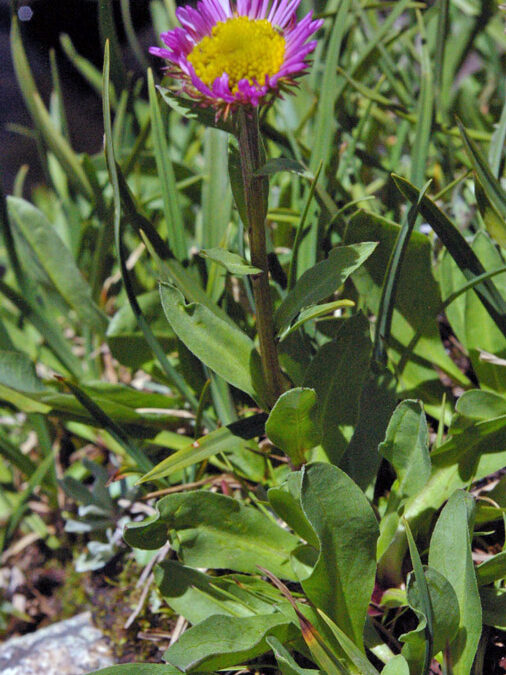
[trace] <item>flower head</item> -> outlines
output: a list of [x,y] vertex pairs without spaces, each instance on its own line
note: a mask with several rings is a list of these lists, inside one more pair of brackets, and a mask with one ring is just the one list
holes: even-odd
[[190,6],[177,8],[177,16],[182,26],[162,34],[161,38],[168,48],[151,47],[150,52],[169,61],[168,74],[182,82],[182,91],[203,105],[210,106],[225,114],[240,105],[257,106],[288,85],[294,84],[294,78],[304,73],[308,65],[306,57],[315,47],[316,41],[306,41],[321,27],[321,20],[313,20],[311,12],[297,23],[295,13],[301,0],[238,0],[236,5],[229,0],[201,0],[194,9]]

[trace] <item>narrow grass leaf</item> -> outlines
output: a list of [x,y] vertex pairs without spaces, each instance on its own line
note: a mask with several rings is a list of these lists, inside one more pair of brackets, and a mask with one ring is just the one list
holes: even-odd
[[113,9],[113,4],[108,0],[98,0],[98,20],[100,37],[103,49],[105,50],[106,42],[109,42],[111,59],[111,75],[118,94],[127,87],[127,78],[126,71],[123,60],[123,56],[116,27]]
[[[444,244],[466,278],[470,281],[473,277],[486,273],[478,258],[454,224],[449,219],[436,205],[431,199],[424,195],[421,200],[418,210],[431,226]],[[500,330],[506,337],[506,301],[489,278],[481,283],[475,290],[481,301]],[[420,193],[414,186],[394,173],[392,176],[399,190],[415,205],[418,201]]]
[[64,137],[55,129],[50,116],[39,95],[26,55],[22,41],[17,14],[12,14],[10,38],[12,58],[17,80],[26,105],[34,123],[49,149],[53,152],[64,169],[69,179],[84,196],[90,199],[94,196],[89,182],[76,155]]
[[152,71],[148,69],[148,87],[152,126],[152,132],[155,156],[160,182],[164,207],[165,220],[169,245],[177,259],[183,262],[187,257],[187,250],[182,213],[180,209],[175,177],[166,136],[154,81]]
[[492,172],[490,167],[475,143],[466,130],[461,121],[457,118],[457,123],[459,128],[466,152],[482,186],[489,198],[493,203],[503,218],[506,219],[506,194],[501,185]]
[[260,435],[264,432],[265,415],[261,414],[254,416],[259,419],[256,427],[254,419],[248,418],[249,425],[245,431],[245,420],[231,424],[215,430],[189,444],[163,460],[150,471],[139,479],[138,484],[166,477],[176,472],[208,459],[219,453],[232,451],[239,446],[247,448],[248,440],[254,437],[250,434]]
[[121,197],[118,175],[118,168],[116,164],[112,136],[109,96],[109,46],[107,42],[105,49],[104,60],[103,110],[104,117],[106,162],[113,189],[114,209],[114,233],[117,253],[119,258],[121,274],[129,302],[138,324],[148,344],[159,361],[162,368],[172,384],[178,389],[194,409],[198,409],[198,401],[184,379],[171,364],[167,358],[164,351],[145,318],[136,296],[130,277],[126,262],[126,254],[124,245],[122,240]]
[[499,122],[494,132],[490,143],[488,159],[491,171],[494,177],[499,178],[501,163],[504,156],[504,151],[506,136],[506,96],[505,98]]
[[499,213],[494,205],[489,199],[479,180],[475,174],[475,195],[479,210],[489,234],[499,245],[506,249],[506,221]]
[[91,289],[78,268],[71,253],[43,213],[27,201],[13,197],[8,197],[8,210],[11,221],[28,244],[53,284],[63,298],[76,312],[84,323],[99,334],[103,334],[107,325],[107,318],[95,304],[92,299]]
[[64,369],[69,373],[75,377],[80,377],[83,373],[83,367],[81,362],[74,354],[71,349],[70,344],[66,341],[61,332],[55,327],[54,322],[45,317],[36,303],[30,302],[21,294],[11,288],[0,279],[0,294],[9,300],[20,312],[38,331],[49,349]]
[[360,675],[379,675],[379,673],[356,645],[322,610],[318,609],[318,613],[329,627],[343,650],[353,665],[357,668]]
[[312,669],[303,668],[299,666],[290,653],[276,637],[270,636],[266,638],[266,643],[270,646],[275,656],[282,675],[319,675],[320,671]]
[[373,349],[373,357],[379,364],[386,365],[387,361],[387,346],[389,341],[398,285],[403,262],[407,251],[410,237],[416,223],[421,201],[429,186],[430,182],[425,185],[417,201],[410,210],[405,223],[400,230],[387,267],[385,274],[378,311],[374,344]]
[[149,471],[153,467],[152,463],[142,450],[135,445],[128,437],[121,427],[109,417],[99,405],[77,384],[67,379],[58,377],[58,380],[65,384],[75,397],[80,404],[89,412],[93,419],[113,437],[123,448],[126,452],[134,461],[136,465],[136,469],[145,472]]
[[26,476],[30,477],[36,469],[36,465],[28,456],[24,455],[19,448],[10,441],[7,437],[0,434],[0,455],[14,466]]
[[[102,95],[102,72],[97,68],[87,59],[79,54],[76,50],[69,35],[64,33],[60,35],[60,44],[66,56],[76,69],[96,93]],[[112,109],[115,109],[117,104],[116,94],[113,86],[111,82],[109,95]]]
[[426,639],[422,675],[428,675],[430,668],[433,653],[434,631],[434,620],[431,600],[424,571],[420,557],[410,528],[408,522],[404,519],[404,524],[414,573],[418,588],[418,592],[421,608],[426,621],[425,632]]
[[416,186],[421,186],[424,182],[431,135],[434,110],[434,95],[433,68],[430,58],[424,24],[421,11],[416,11],[421,40],[421,71],[419,79],[420,87],[416,113],[415,137],[411,157],[411,182]]

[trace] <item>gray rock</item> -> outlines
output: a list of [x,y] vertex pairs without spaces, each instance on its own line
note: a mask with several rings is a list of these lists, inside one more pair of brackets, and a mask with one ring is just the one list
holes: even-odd
[[22,637],[13,638],[0,645],[0,674],[5,675],[83,675],[114,664],[112,652],[105,637],[93,624],[90,612],[85,612],[73,618],[59,622]]

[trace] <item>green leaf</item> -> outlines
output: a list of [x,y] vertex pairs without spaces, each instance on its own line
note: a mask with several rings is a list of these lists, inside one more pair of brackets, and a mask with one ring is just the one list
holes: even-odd
[[235,275],[242,276],[262,273],[260,269],[252,266],[240,256],[236,254],[220,248],[211,248],[207,249],[202,249],[199,254],[215,262],[226,269],[230,273]]
[[334,313],[335,311],[344,307],[352,307],[356,304],[352,301],[343,299],[310,307],[300,312],[296,321],[279,334],[279,340],[281,341],[297,330],[308,321]]
[[[106,339],[113,355],[121,363],[134,369],[138,369],[144,364],[153,360],[154,354],[138,325],[138,321],[130,303],[126,303],[114,314],[109,323],[106,334]],[[160,295],[158,289],[141,294],[136,298],[141,311],[153,334],[165,353],[173,352],[176,348],[177,340],[160,309]]]
[[[432,273],[431,246],[429,239],[420,233],[414,231],[410,237],[398,282],[391,329],[392,342],[389,346],[389,357],[396,363],[400,363],[405,348],[417,332],[420,337],[413,349],[413,353],[398,375],[399,384],[406,397],[423,394],[425,402],[440,402],[443,389],[433,367],[434,363],[457,381],[465,385],[470,384],[446,353],[442,344],[436,320],[441,303],[440,291]],[[352,278],[353,283],[370,311],[377,316],[385,273],[400,230],[397,224],[369,212],[361,211],[350,219],[346,232],[342,231],[346,244],[367,240],[377,240],[379,244],[373,253],[355,273]]]
[[[433,653],[436,654],[444,650],[448,642],[452,640],[457,632],[459,625],[459,607],[456,593],[447,579],[438,572],[430,567],[424,567],[424,574],[432,616],[432,623]],[[414,665],[414,670],[418,672],[417,668],[423,663],[426,639],[423,633],[426,622],[426,617],[419,587],[418,580],[411,575],[408,582],[407,598],[410,606],[421,619],[418,628],[400,638],[406,645],[402,652],[407,661]]]
[[[415,595],[408,599],[420,620],[418,628],[402,636],[403,640],[407,645],[407,649],[403,650],[403,654],[408,661],[412,661],[414,666],[422,670],[422,675],[428,675],[434,650],[434,621],[432,600],[420,557],[408,523],[405,521],[406,532],[413,569],[413,574],[417,583],[417,591]],[[419,633],[423,631],[423,637],[420,642]]]
[[333,294],[356,269],[369,257],[376,247],[376,242],[365,242],[352,246],[342,246],[332,249],[327,259],[319,263],[304,273],[297,282],[293,290],[289,292],[277,310],[274,319],[278,334],[283,332],[302,309],[311,306]]
[[500,119],[492,136],[489,149],[488,159],[492,173],[495,177],[499,178],[501,163],[504,153],[506,134],[506,99],[505,97]]
[[107,42],[105,47],[103,81],[103,107],[105,138],[106,162],[113,193],[114,213],[114,238],[120,265],[120,272],[130,306],[136,318],[137,323],[153,353],[157,358],[168,380],[183,396],[196,411],[198,407],[198,402],[187,382],[170,362],[147,322],[137,299],[128,268],[122,230],[122,205],[120,183],[120,172],[115,159],[109,100],[109,43]]
[[127,75],[123,60],[123,55],[118,36],[114,16],[113,7],[108,0],[98,0],[98,17],[100,37],[103,49],[108,41],[110,45],[112,78],[117,91],[120,92],[127,87]]
[[155,579],[161,594],[173,611],[182,616],[192,624],[196,624],[213,615],[218,614],[239,617],[274,613],[282,600],[278,591],[265,581],[257,577],[241,575],[210,576],[171,560],[162,563],[155,568]]
[[[163,478],[183,469],[208,459],[216,454],[235,450],[239,447],[247,448],[247,440],[263,433],[265,416],[257,415],[255,419],[249,418],[217,429],[202,437],[163,460],[139,480],[138,484]],[[243,431],[245,423],[249,424],[248,432]]]
[[152,124],[153,141],[155,156],[160,182],[164,208],[164,213],[169,245],[177,259],[181,261],[187,259],[187,247],[185,238],[183,218],[178,201],[179,200],[173,168],[169,153],[168,145],[154,82],[152,71],[148,68],[148,87]]
[[460,611],[459,628],[455,638],[450,642],[449,649],[454,675],[468,675],[471,671],[482,629],[481,604],[471,552],[471,543],[470,534],[473,530],[475,507],[474,499],[464,491],[459,490],[453,493],[438,519],[431,538],[429,553],[429,565],[441,573],[452,585],[457,595]]
[[363,653],[349,637],[322,611],[318,608],[318,613],[329,627],[348,658],[358,670],[361,675],[379,675],[378,671],[372,665]]
[[[407,500],[404,506],[404,516],[414,533],[430,521],[436,512],[455,491],[483,478],[503,468],[506,463],[506,415],[495,419],[476,423],[466,428],[465,432],[451,437],[431,453],[432,470],[429,480],[420,492]],[[378,575],[382,582],[397,586],[402,578],[401,566],[406,549],[406,537],[404,525],[400,523],[391,534],[378,564]]]
[[[64,378],[58,378],[65,383],[77,400],[89,413],[96,422],[100,426],[107,430],[116,441],[123,447],[126,452],[134,461],[136,465],[136,469],[142,471],[149,471],[152,467],[152,463],[140,448],[130,439],[125,431],[112,419],[107,414],[100,406],[100,399],[95,399],[89,396],[87,392],[79,385],[69,380],[64,380]],[[114,404],[119,405],[115,400]]]
[[93,190],[78,158],[63,135],[57,130],[39,94],[23,47],[17,14],[13,12],[11,19],[11,26],[10,39],[12,60],[16,74],[17,79],[26,106],[40,135],[48,147],[58,160],[72,184],[88,199],[93,199]]
[[502,631],[506,630],[506,589],[502,588],[483,588],[479,590],[482,604],[483,622],[485,625],[495,627]]
[[279,172],[288,172],[297,174],[309,179],[313,179],[313,174],[306,169],[300,162],[290,158],[278,157],[267,161],[262,167],[255,172],[255,175],[260,176],[268,176],[273,175]]
[[290,554],[299,543],[299,539],[280,527],[271,519],[251,506],[246,506],[237,500],[210,492],[199,491],[194,493],[168,495],[160,500],[157,505],[158,514],[140,523],[128,524],[124,538],[133,547],[151,550],[158,548],[166,543],[169,530],[174,530],[178,536],[172,540],[178,543],[180,555],[184,564],[215,569],[231,569],[243,572],[256,573],[258,564],[264,566],[277,576],[294,579],[290,564]]
[[506,415],[506,397],[497,393],[475,389],[470,391],[464,392],[457,402],[456,407],[456,411],[457,415],[453,417],[451,427],[452,431],[457,430],[458,421],[461,417],[476,422],[489,420]]
[[385,440],[378,448],[381,455],[387,459],[395,470],[397,477],[397,483],[392,487],[398,501],[416,494],[420,491],[429,479],[431,471],[431,464],[429,452],[429,437],[426,419],[421,402],[412,400],[407,400],[400,403],[396,409],[388,425]]
[[500,183],[493,174],[486,160],[475,143],[469,136],[461,121],[457,118],[457,123],[464,145],[465,150],[469,158],[480,183],[488,197],[502,216],[503,220],[506,220],[506,195]]
[[318,405],[318,416],[322,431],[322,446],[333,463],[338,464],[348,444],[350,428],[354,427],[358,419],[360,398],[370,359],[371,347],[368,322],[361,313],[343,322],[334,340],[323,345],[314,357],[306,372],[304,386],[315,389]]
[[497,242],[501,246],[506,249],[506,222],[505,218],[501,216],[494,205],[489,199],[477,177],[475,177],[475,195],[479,210],[485,224],[487,231],[493,240]]
[[[181,671],[176,667],[169,665],[146,663],[133,663],[129,664],[116,665],[95,671],[89,675],[180,675]],[[208,673],[204,674],[201,670],[200,672],[194,675],[209,675]]]
[[268,438],[289,456],[296,468],[305,462],[305,453],[312,448],[320,443],[321,437],[321,431],[315,419],[316,405],[316,392],[312,389],[299,387],[286,392],[279,398],[271,411],[265,427]]
[[35,393],[43,391],[45,388],[43,384],[36,374],[34,365],[25,353],[13,351],[0,350],[0,384],[4,386],[19,390],[28,393]]
[[379,466],[381,458],[378,452],[378,446],[384,438],[389,418],[394,410],[397,401],[396,386],[397,382],[389,370],[377,367],[370,369],[363,383],[358,405],[358,417],[353,434],[340,462],[341,467],[364,491],[375,480]]
[[268,490],[268,496],[269,502],[276,513],[284,522],[307,542],[316,550],[319,548],[319,540],[304,513],[300,501],[302,474],[300,471],[295,471],[288,474],[285,482],[279,487],[273,487]]
[[197,228],[197,245],[205,249],[222,245],[231,218],[232,200],[232,195],[229,183],[227,167],[228,161],[227,155],[229,138],[227,134],[219,130],[209,128],[205,130],[203,147],[205,163],[203,169],[204,177],[202,185],[202,197],[201,201],[202,215],[200,224],[200,232]]
[[[20,450],[17,446],[10,442],[7,438],[0,435],[0,456],[9,462],[23,473],[27,477],[31,476],[36,469],[36,464]],[[2,395],[2,392],[0,388],[0,399]]]
[[[506,368],[480,360],[480,351],[486,351],[506,358],[506,342],[502,331],[477,295],[480,285],[476,289],[467,291],[454,300],[446,309],[446,315],[456,335],[469,354],[473,368],[481,385],[499,392],[506,393]],[[479,231],[471,242],[471,249],[485,270],[493,270],[504,266],[504,262],[496,247],[485,232]],[[440,274],[440,281],[442,293],[445,298],[461,287],[465,280],[465,274],[446,253],[441,259]],[[496,276],[496,289],[506,299],[506,273]]]
[[226,668],[237,665],[254,658],[268,651],[269,647],[266,641],[266,636],[273,635],[284,642],[295,634],[295,628],[281,612],[262,616],[240,617],[233,617],[222,615],[213,615],[185,632],[163,655],[164,660],[173,665],[183,672],[189,672],[200,666],[210,670]]
[[9,196],[8,201],[9,216],[13,224],[28,244],[42,267],[55,287],[70,307],[74,309],[84,323],[99,333],[103,333],[107,324],[107,320],[105,316],[93,302],[91,294],[91,289],[83,277],[70,252],[42,212],[25,200]]
[[381,672],[381,675],[410,675],[409,666],[407,662],[404,657],[400,654],[398,654],[387,662],[387,663]]
[[243,332],[226,322],[200,303],[185,304],[183,295],[173,286],[167,283],[160,283],[160,292],[163,308],[168,321],[174,331],[190,351],[225,380],[248,394],[257,400],[262,401],[262,380],[260,358],[252,340]]
[[[82,56],[77,52],[71,39],[68,34],[62,33],[59,40],[64,53],[76,69],[89,85],[101,96],[102,91],[102,73],[87,59]],[[111,107],[116,108],[117,104],[116,96],[113,85],[111,83],[110,90]]]
[[476,569],[477,582],[480,587],[506,578],[506,551],[501,551],[501,552],[493,556],[479,565]]
[[[396,303],[396,295],[403,263],[406,255],[411,235],[417,219],[420,200],[410,208],[406,219],[397,236],[385,273],[378,310],[373,351],[373,359],[382,365],[387,366],[387,347],[390,341],[390,337],[393,313]],[[420,194],[423,196],[431,183],[427,183]]]
[[[485,270],[480,261],[457,228],[428,196],[423,196],[419,208],[420,212],[441,240],[467,280],[471,280],[476,276],[483,274]],[[491,279],[487,279],[474,289],[476,293],[494,321],[506,337],[506,301],[499,292]],[[413,203],[417,203],[420,196],[419,191],[407,181],[394,173],[392,176],[397,186],[404,196]]]
[[9,402],[23,412],[35,412],[48,413],[51,409],[47,405],[34,399],[33,395],[38,393],[45,388],[36,376],[34,366],[25,354],[8,350],[0,350],[0,399]]
[[[376,565],[376,542],[378,535],[378,525],[373,511],[364,494],[350,478],[338,468],[328,464],[317,463],[303,469],[301,496],[301,505],[320,542],[319,557],[311,575],[306,579],[301,581],[304,591],[315,606],[325,612],[354,643],[362,649],[363,631],[368,605],[373,591]],[[355,544],[360,540],[360,548]]]
[[418,79],[420,87],[416,110],[416,117],[415,136],[411,156],[411,182],[417,186],[421,186],[425,180],[427,160],[429,150],[434,112],[434,90],[433,75],[434,67],[430,60],[430,56],[422,13],[417,12],[418,26],[421,38],[420,73]]
[[303,668],[299,666],[291,655],[278,639],[273,636],[267,637],[266,641],[273,651],[282,675],[319,675],[321,671]]

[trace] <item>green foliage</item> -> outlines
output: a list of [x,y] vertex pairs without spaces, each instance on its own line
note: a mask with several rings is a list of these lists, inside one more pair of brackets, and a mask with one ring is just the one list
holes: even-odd
[[321,438],[321,432],[314,419],[314,414],[316,403],[316,395],[314,390],[306,388],[296,388],[284,393],[277,401],[270,414],[265,426],[265,430],[268,438],[288,455],[296,467],[305,462],[305,453],[319,443]]
[[[62,35],[64,54],[103,100],[105,151],[89,156],[74,151],[66,121],[65,92],[52,59],[53,93],[47,107],[32,75],[17,15],[10,24],[13,63],[33,128],[24,132],[36,141],[46,179],[29,192],[21,169],[11,196],[0,195],[0,391],[0,510],[2,551],[27,534],[58,548],[51,519],[66,494],[65,528],[81,538],[77,569],[97,570],[131,552],[121,541],[120,527],[137,557],[151,556],[159,602],[190,625],[164,655],[165,664],[127,664],[99,671],[105,675],[276,669],[284,675],[349,674],[417,675],[429,672],[434,658],[453,675],[491,673],[487,650],[506,625],[505,553],[506,483],[498,474],[506,464],[506,240],[503,145],[506,134],[502,55],[506,45],[500,13],[491,2],[302,3],[325,14],[312,69],[293,96],[265,108],[259,118],[266,160],[254,174],[270,184],[266,227],[274,342],[282,367],[282,393],[271,407],[259,346],[263,318],[254,291],[263,270],[251,264],[248,210],[234,115],[223,118],[160,84],[158,73],[148,69],[131,25],[128,1],[120,3],[127,41],[143,68],[137,82],[127,74],[109,2],[99,1],[99,31],[104,54],[103,75]],[[151,1],[156,32],[174,25],[173,2]],[[1,600],[0,623],[14,607]],[[475,566],[475,550],[487,558]]]

